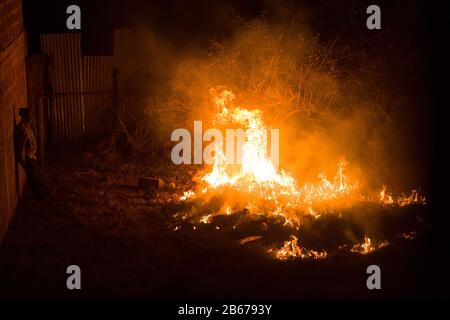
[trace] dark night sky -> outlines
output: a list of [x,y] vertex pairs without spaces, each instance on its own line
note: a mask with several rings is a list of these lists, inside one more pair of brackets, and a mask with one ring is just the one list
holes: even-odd
[[[23,0],[25,26],[29,34],[29,45],[31,52],[39,51],[38,38],[39,33],[67,32],[65,25],[67,15],[65,11],[68,5],[77,4],[81,7],[82,15],[83,49],[93,53],[104,54],[112,54],[112,28],[138,26],[151,28],[161,35],[184,46],[192,42],[205,43],[213,36],[226,36],[233,33],[232,15],[229,8],[232,8],[246,20],[264,13],[271,19],[295,19],[306,14],[308,21],[323,39],[332,38],[338,35],[355,39],[372,38],[374,33],[360,26],[365,26],[366,15],[365,10],[373,1],[338,0],[334,1],[316,0],[312,1],[284,0],[280,1],[270,0],[223,0],[215,1],[199,0],[191,1],[177,0],[169,1],[155,0],[151,1],[139,0],[120,1],[116,0],[83,1],[77,0],[45,0],[39,1]],[[414,42],[414,46],[420,47],[428,16],[424,8],[424,1],[376,1],[382,9],[383,34],[388,34],[392,37],[397,37],[403,43]]]

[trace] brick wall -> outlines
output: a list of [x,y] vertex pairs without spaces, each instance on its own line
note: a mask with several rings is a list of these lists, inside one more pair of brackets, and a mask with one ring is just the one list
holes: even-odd
[[6,231],[16,206],[18,197],[22,189],[25,178],[22,169],[18,169],[15,159],[14,152],[13,135],[14,121],[18,120],[18,109],[27,104],[26,71],[25,63],[26,49],[26,38],[23,29],[22,15],[21,11],[22,5],[20,0],[0,0],[0,243]]
[[23,30],[22,8],[22,4],[20,0],[0,0],[0,51],[4,51],[17,37]]

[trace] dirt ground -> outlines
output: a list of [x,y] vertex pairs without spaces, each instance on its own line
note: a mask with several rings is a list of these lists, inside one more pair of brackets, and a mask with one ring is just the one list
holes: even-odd
[[[246,236],[258,235],[256,226],[260,221],[250,221],[240,230],[218,229],[217,225],[226,226],[226,220],[194,228],[189,222],[180,223],[174,216],[182,207],[177,200],[180,194],[192,187],[191,179],[196,169],[157,164],[148,166],[125,162],[92,153],[74,151],[59,159],[46,172],[46,180],[53,199],[42,202],[36,201],[28,188],[20,201],[15,215],[0,249],[0,298],[156,298],[169,299],[203,298],[210,299],[221,298],[306,299],[329,298],[408,298],[430,297],[432,293],[430,235],[426,225],[430,210],[426,207],[412,207],[396,211],[359,213],[367,218],[377,215],[379,223],[385,223],[390,245],[366,256],[350,253],[332,254],[325,260],[300,260],[280,261],[267,254],[259,240],[243,245],[237,240]],[[161,177],[165,181],[175,183],[174,190],[163,189],[155,194],[144,192],[137,187],[137,179],[143,176]],[[380,265],[382,273],[382,290],[368,290],[366,286],[366,267],[372,264]],[[69,291],[66,287],[66,267],[73,264],[79,265],[82,273],[82,289]],[[333,242],[342,232],[336,219],[329,218],[316,225],[329,232],[324,244]],[[416,226],[417,219],[424,225],[414,239],[410,240],[396,236],[398,232],[407,230],[406,226]],[[288,233],[278,232],[275,222],[264,235],[274,241],[287,240]],[[304,234],[304,242],[314,242],[318,233]],[[233,215],[235,219],[243,219],[237,215]],[[358,214],[352,211],[348,216]]]

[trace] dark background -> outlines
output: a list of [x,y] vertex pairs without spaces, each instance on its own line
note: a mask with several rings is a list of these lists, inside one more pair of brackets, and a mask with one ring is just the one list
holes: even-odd
[[[72,4],[80,5],[82,16],[82,30],[85,41],[84,50],[108,55],[112,55],[112,28],[137,26],[153,28],[156,32],[179,44],[181,48],[193,43],[206,45],[213,36],[225,37],[233,34],[232,12],[237,12],[244,20],[264,14],[270,19],[307,19],[315,31],[319,33],[323,40],[340,36],[344,41],[357,42],[375,51],[381,48],[395,45],[398,49],[408,50],[408,56],[419,54],[427,47],[425,35],[432,26],[429,24],[433,8],[424,1],[366,1],[344,0],[328,1],[307,1],[285,0],[280,1],[258,0],[227,0],[210,1],[202,0],[184,1],[180,0],[166,1],[157,0],[149,1],[140,0],[120,1],[116,0],[80,1],[55,1],[49,0],[37,1],[23,0],[25,26],[29,34],[29,47],[32,52],[39,52],[38,35],[42,33],[66,32],[66,8]],[[382,31],[372,31],[365,28],[366,16],[365,10],[371,3],[380,6],[382,13]]]

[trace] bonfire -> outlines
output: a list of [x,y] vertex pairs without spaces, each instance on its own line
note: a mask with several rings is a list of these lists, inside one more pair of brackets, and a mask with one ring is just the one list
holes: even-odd
[[[348,163],[344,156],[337,160],[336,173],[333,179],[329,179],[324,173],[319,173],[316,183],[300,183],[292,174],[282,169],[278,170],[268,154],[267,125],[264,121],[262,111],[258,109],[245,109],[235,105],[235,95],[230,91],[224,90],[213,96],[213,101],[218,111],[214,119],[214,124],[236,126],[245,130],[245,139],[242,146],[240,163],[236,165],[234,159],[229,159],[229,154],[223,150],[223,145],[217,143],[214,147],[213,163],[209,171],[199,173],[197,189],[187,191],[180,197],[180,201],[190,201],[194,199],[210,198],[214,195],[224,196],[224,203],[220,210],[201,216],[198,222],[206,224],[211,222],[214,215],[228,215],[233,212],[245,212],[249,214],[283,217],[285,226],[298,229],[302,226],[302,217],[306,215],[319,219],[324,208],[338,208],[346,205],[363,202],[385,206],[425,205],[426,200],[417,190],[395,197],[384,184],[375,194],[363,195],[357,181],[352,181],[347,175]],[[299,246],[297,237],[293,236],[279,249],[269,248],[269,252],[279,259],[285,260],[290,257],[324,259],[327,255],[325,251],[308,250]],[[376,246],[370,243],[370,238],[365,237],[364,243],[353,245],[351,252],[366,254],[387,245],[386,241]]]

